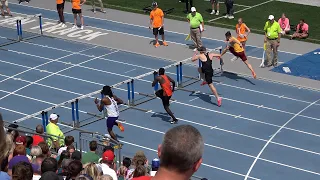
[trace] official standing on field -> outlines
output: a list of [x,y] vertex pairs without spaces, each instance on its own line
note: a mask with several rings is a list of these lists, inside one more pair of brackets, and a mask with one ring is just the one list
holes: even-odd
[[160,45],[158,39],[158,34],[162,36],[162,43],[164,46],[168,46],[169,45],[165,42],[164,29],[164,15],[163,11],[159,8],[157,2],[153,2],[152,5],[153,9],[150,13],[150,24],[149,28],[153,30],[153,34],[155,37],[155,41],[156,41],[154,46],[157,47],[161,46]]
[[200,13],[196,12],[196,8],[194,7],[191,8],[191,14],[190,12],[187,16],[187,19],[190,24],[190,35],[192,40],[193,40],[195,48],[194,51],[196,51],[198,47],[199,48],[203,46],[201,39],[201,34],[204,30],[204,23],[202,15]]
[[[272,65],[276,67],[278,63],[278,48],[280,44],[281,34],[282,29],[281,28],[278,22],[275,21],[273,15],[269,15],[268,20],[265,24],[264,28],[265,34],[265,38],[264,40],[266,44],[266,66],[268,67],[272,66]],[[271,53],[273,49],[273,59],[271,62]]]

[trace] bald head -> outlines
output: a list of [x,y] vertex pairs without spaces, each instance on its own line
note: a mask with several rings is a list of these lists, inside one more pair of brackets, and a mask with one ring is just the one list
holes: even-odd
[[[204,149],[204,142],[202,137],[200,133],[197,129],[192,126],[188,125],[181,125],[176,127],[175,127],[166,132],[164,139],[160,148],[159,147],[160,163],[160,167],[173,170],[177,172],[182,173],[189,171],[196,171],[199,167],[202,160],[202,156]],[[194,167],[197,163],[198,167]]]

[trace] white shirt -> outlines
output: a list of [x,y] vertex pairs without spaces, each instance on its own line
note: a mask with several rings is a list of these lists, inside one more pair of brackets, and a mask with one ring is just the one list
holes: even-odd
[[33,180],[40,180],[41,176],[42,175],[33,175]]
[[65,147],[61,147],[58,151],[58,156],[60,156],[63,151],[67,150],[67,149],[66,145]]
[[115,98],[111,98],[108,96],[104,96],[107,98],[111,101],[111,105],[105,105],[105,109],[107,110],[108,117],[117,117],[119,116],[119,112],[117,102],[113,99]]
[[110,175],[113,179],[114,180],[118,180],[117,174],[116,174],[115,170],[111,169],[107,164],[103,163],[99,164],[101,168],[104,175]]

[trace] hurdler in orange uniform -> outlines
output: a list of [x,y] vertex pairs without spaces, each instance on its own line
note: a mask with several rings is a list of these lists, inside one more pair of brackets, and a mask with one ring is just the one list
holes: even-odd
[[59,16],[59,22],[60,26],[65,27],[66,27],[65,21],[64,18],[64,7],[65,1],[63,0],[56,0],[57,7],[57,11]]
[[[156,77],[152,84],[152,88],[153,87],[159,82],[162,89],[159,90],[155,93],[157,97],[159,97],[162,101],[164,108],[169,115],[170,115],[172,119],[171,124],[174,124],[178,122],[178,121],[173,114],[169,108],[170,102],[171,97],[173,93],[175,85],[175,81],[173,80],[168,76],[163,73],[165,73],[165,69],[164,68],[160,68],[158,74],[159,72],[159,76]],[[171,84],[172,82],[172,86],[171,88]]]
[[238,19],[238,24],[236,26],[237,39],[240,41],[243,47],[244,49],[245,47],[245,43],[246,45],[247,38],[250,32],[250,29],[245,25],[247,24],[243,23],[243,19],[241,18]]
[[[81,29],[83,29],[84,25],[84,21],[83,19],[81,7],[86,1],[86,0],[72,0],[72,11],[74,15],[74,24],[73,28],[77,28],[77,16],[78,14],[81,22]],[[82,1],[82,3],[80,2]]]

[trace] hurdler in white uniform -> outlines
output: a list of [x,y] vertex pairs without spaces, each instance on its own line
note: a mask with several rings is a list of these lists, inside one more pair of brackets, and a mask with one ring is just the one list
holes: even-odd
[[117,140],[117,138],[113,132],[112,130],[114,125],[118,126],[121,131],[124,131],[124,128],[120,122],[115,122],[117,121],[119,117],[119,113],[118,104],[122,104],[123,102],[120,98],[116,97],[113,93],[110,86],[104,86],[102,91],[101,92],[104,96],[101,100],[100,104],[96,97],[95,102],[100,113],[104,108],[107,112],[107,117],[106,123],[108,131],[111,137],[115,140]]

